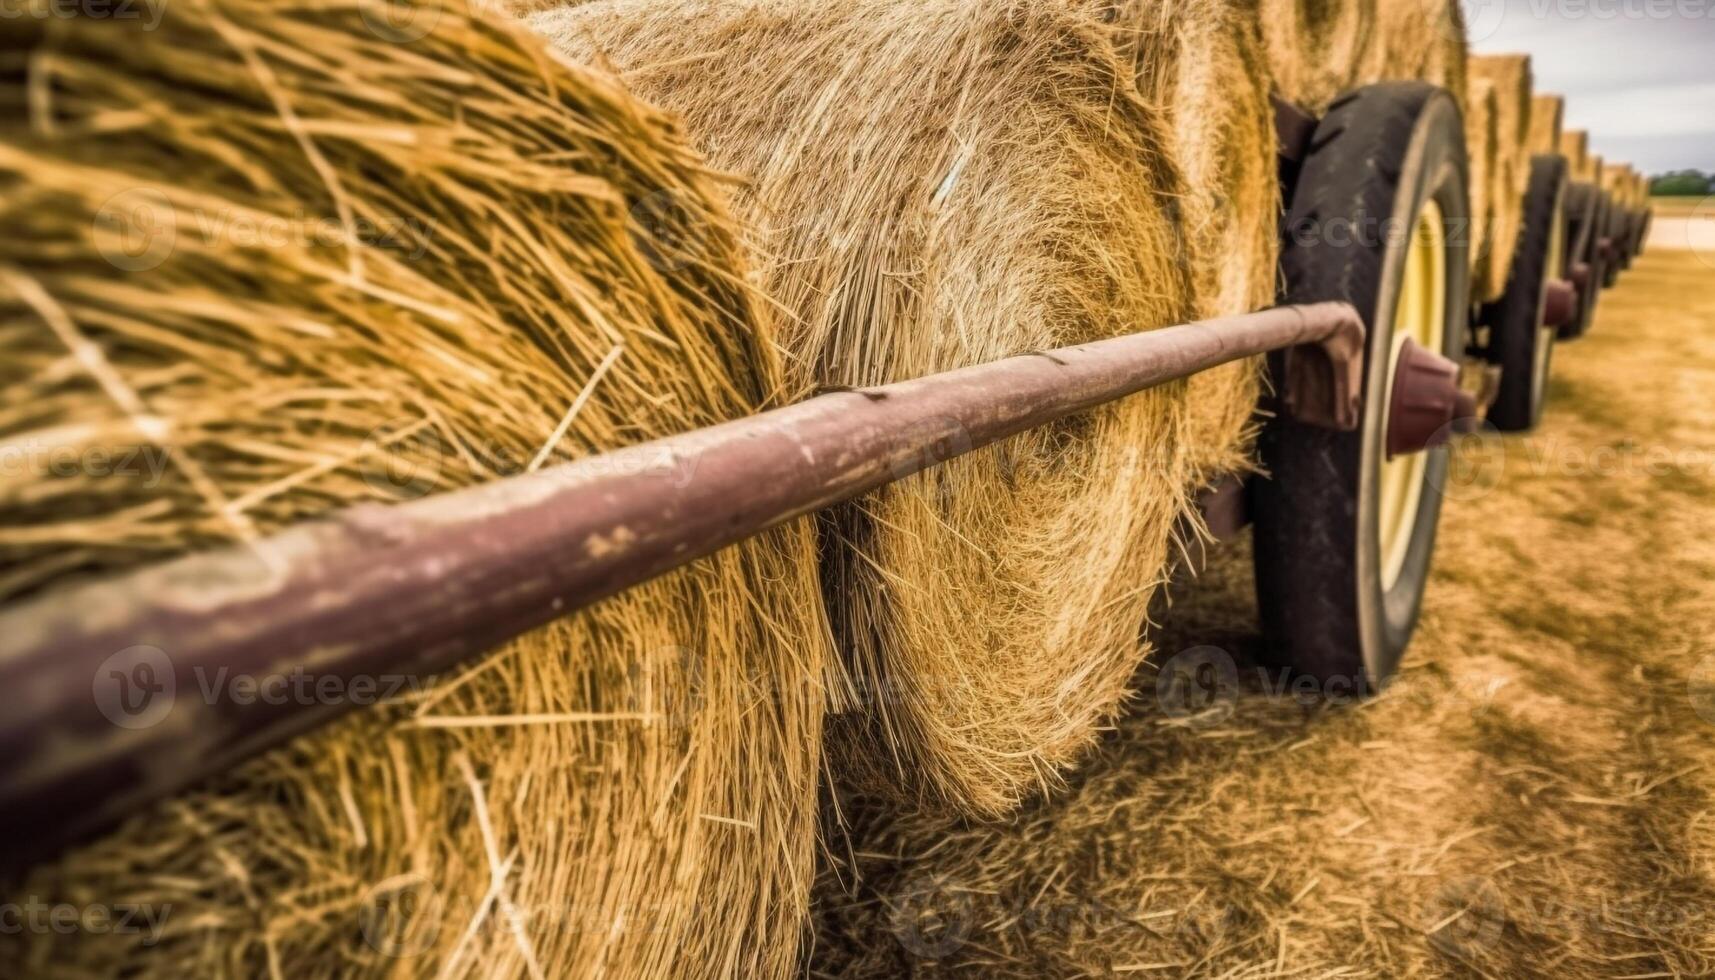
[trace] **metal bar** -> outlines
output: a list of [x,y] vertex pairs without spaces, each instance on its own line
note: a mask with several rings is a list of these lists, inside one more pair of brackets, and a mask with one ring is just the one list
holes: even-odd
[[[1341,360],[1362,349],[1362,322],[1347,304],[1318,304],[1156,330],[875,388],[825,394],[797,405],[518,477],[394,506],[361,505],[244,547],[188,557],[106,581],[55,592],[0,612],[0,685],[9,706],[0,716],[0,863],[25,863],[350,709],[364,678],[431,676],[559,617],[768,529],[1013,435],[1223,363],[1287,347],[1327,400],[1313,414],[1354,417],[1361,364]],[[288,678],[315,697],[209,696],[218,679]]]

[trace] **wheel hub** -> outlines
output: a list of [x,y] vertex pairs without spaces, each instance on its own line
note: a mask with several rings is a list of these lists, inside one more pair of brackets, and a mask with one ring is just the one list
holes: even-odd
[[1570,323],[1576,312],[1577,291],[1573,281],[1556,279],[1547,283],[1545,296],[1543,326],[1557,328]]
[[1389,460],[1417,453],[1445,444],[1451,436],[1456,421],[1474,416],[1477,410],[1476,398],[1459,387],[1459,366],[1452,360],[1425,348],[1408,338],[1399,353],[1389,408],[1387,438],[1387,452]]

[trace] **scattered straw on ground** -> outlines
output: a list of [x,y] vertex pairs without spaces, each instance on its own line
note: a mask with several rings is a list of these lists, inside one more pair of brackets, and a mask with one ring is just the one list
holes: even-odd
[[1537,435],[1503,441],[1493,437],[1461,451],[1421,630],[1400,680],[1377,702],[1357,708],[1270,692],[1278,676],[1258,673],[1246,549],[1221,551],[1205,580],[1185,584],[1161,632],[1164,654],[1210,644],[1234,655],[1243,690],[1212,715],[1176,719],[1151,698],[1126,718],[1067,792],[996,827],[869,815],[820,882],[820,943],[810,971],[817,976],[1288,976],[1685,977],[1715,974],[1715,657],[1707,627],[1715,618],[1715,404],[1715,270],[1691,252],[1648,254],[1608,298],[1590,337],[1560,351],[1547,424]]

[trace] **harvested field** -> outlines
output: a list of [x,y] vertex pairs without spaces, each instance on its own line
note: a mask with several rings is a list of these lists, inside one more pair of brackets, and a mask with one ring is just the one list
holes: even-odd
[[1145,694],[1065,791],[998,826],[883,816],[854,799],[840,801],[858,829],[835,841],[820,883],[815,976],[1448,976],[1592,978],[1712,975],[1715,953],[1715,559],[1715,269],[1688,250],[1649,252],[1606,300],[1591,335],[1557,353],[1553,402],[1542,430],[1522,439],[1488,438],[1461,451],[1421,631],[1400,680],[1377,702],[1357,708],[1274,693],[1249,656],[1256,647],[1245,546],[1222,546],[1202,580],[1180,583],[1157,639],[1167,655],[1211,645],[1234,656],[1240,682],[1223,709],[1201,717],[1174,718],[1153,693],[1153,667],[1135,679]]

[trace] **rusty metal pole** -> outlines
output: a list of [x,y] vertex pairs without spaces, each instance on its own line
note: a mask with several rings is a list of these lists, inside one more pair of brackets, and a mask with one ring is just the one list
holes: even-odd
[[244,698],[244,704],[205,694],[215,676],[338,678],[337,691],[350,691],[353,678],[434,675],[556,618],[773,527],[1026,430],[1233,360],[1286,348],[1286,403],[1303,418],[1352,427],[1357,418],[1364,327],[1351,306],[1323,303],[1169,328],[1002,361],[878,388],[826,394],[794,406],[494,483],[393,506],[361,505],[248,546],[191,556],[127,575],[34,598],[0,613],[0,864],[31,863],[66,841],[96,832],[158,799],[343,713],[347,701]]

